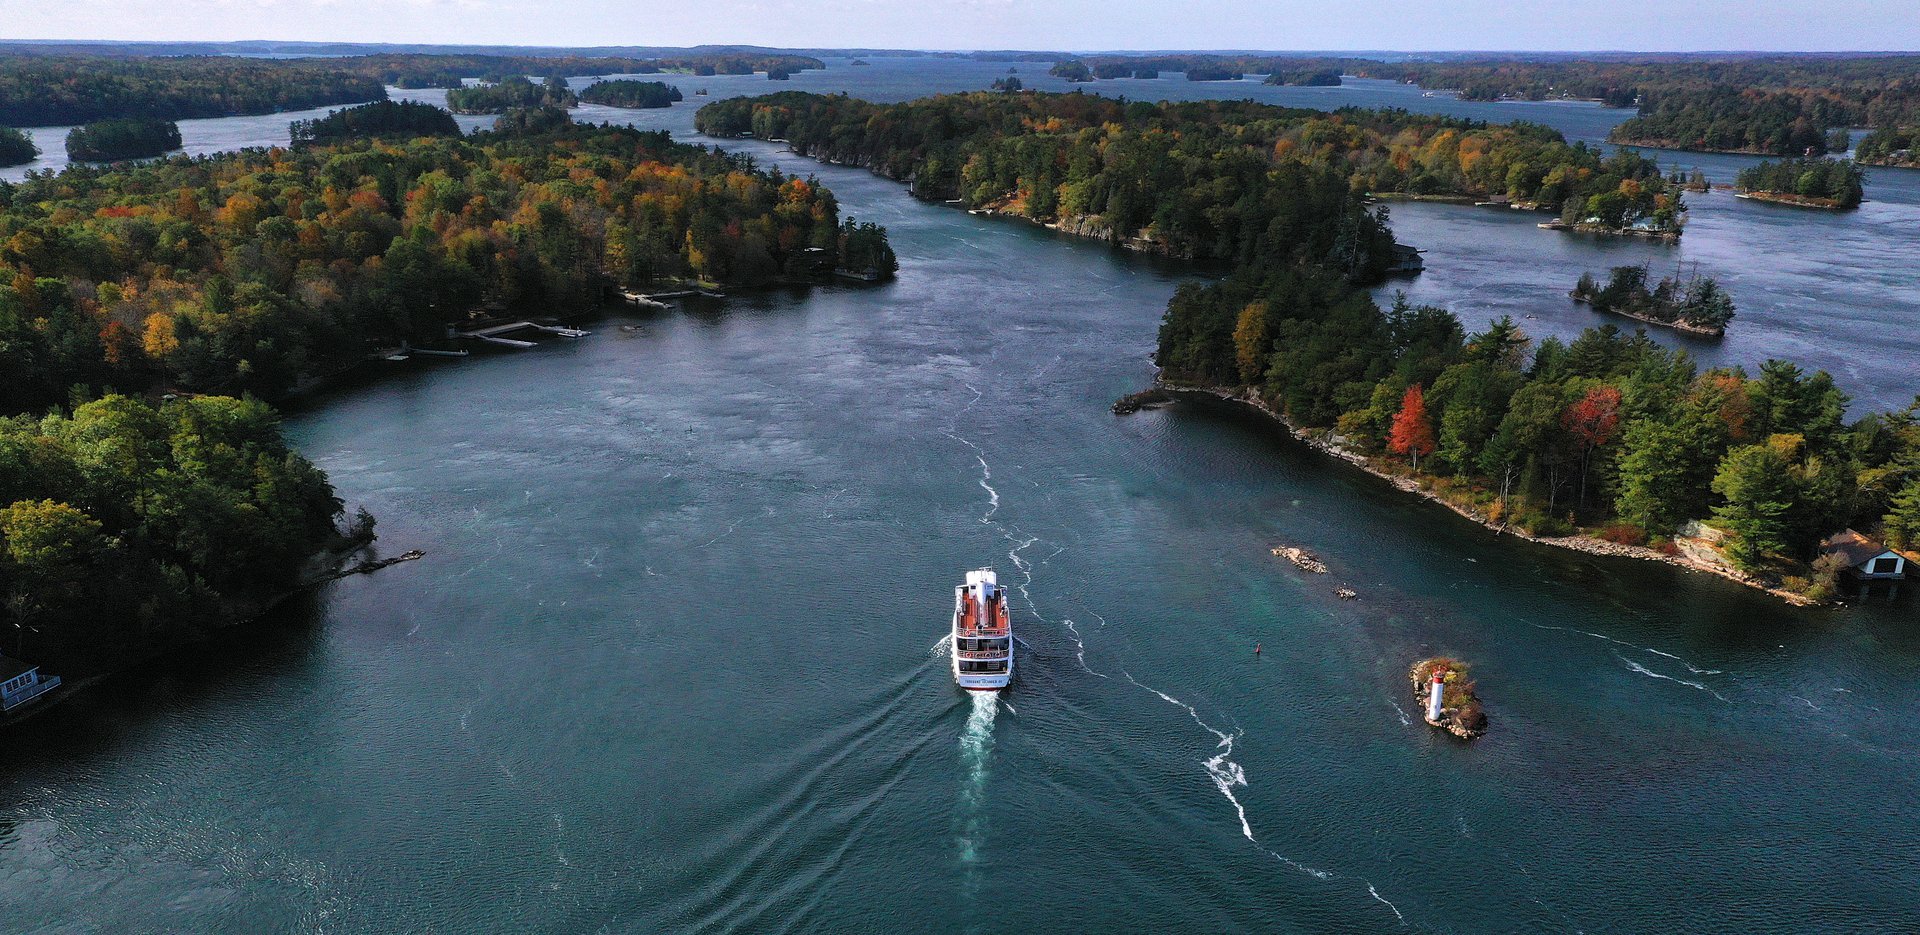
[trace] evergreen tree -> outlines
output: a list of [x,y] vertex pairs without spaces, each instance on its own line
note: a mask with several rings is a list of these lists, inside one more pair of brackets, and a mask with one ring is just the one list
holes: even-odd
[[1920,548],[1920,480],[1915,480],[1902,489],[1891,501],[1891,510],[1883,517],[1886,538],[1890,547],[1902,550]]

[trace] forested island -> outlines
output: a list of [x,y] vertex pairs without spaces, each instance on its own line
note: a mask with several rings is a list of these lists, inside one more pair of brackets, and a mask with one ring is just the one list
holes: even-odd
[[1628,151],[1607,156],[1532,124],[1500,125],[1401,111],[1287,109],[1248,101],[1130,102],[1083,94],[956,94],[884,106],[846,97],[787,92],[709,103],[696,114],[696,127],[711,135],[785,139],[800,153],[839,163],[866,166],[895,179],[913,179],[915,194],[1021,217],[1137,249],[1191,258],[1239,262],[1258,254],[1267,240],[1325,237],[1343,267],[1378,274],[1391,265],[1392,247],[1381,215],[1360,204],[1365,194],[1397,193],[1502,199],[1574,216],[1596,228],[1678,232],[1683,222],[1681,195],[1652,162]]
[[147,118],[117,118],[92,122],[72,129],[66,137],[65,147],[72,160],[96,162],[155,157],[182,147],[182,139],[178,126],[173,121]]
[[449,90],[446,97],[448,109],[455,113],[472,115],[501,114],[516,108],[558,107],[567,108],[577,106],[579,100],[563,77],[549,75],[540,85],[521,75],[511,75],[494,83],[463,87]]
[[824,278],[836,267],[891,273],[896,264],[882,228],[841,220],[832,194],[810,180],[758,170],[750,160],[672,142],[665,133],[561,125],[548,133],[344,142],[101,168],[84,166],[0,188],[0,356],[0,397],[16,412],[63,404],[75,387],[133,392],[157,388],[277,396],[361,359],[369,348],[441,341],[447,324],[520,308],[553,314],[597,308],[606,289],[693,281],[740,287]]
[[1275,71],[1267,75],[1263,83],[1269,85],[1315,87],[1336,87],[1342,84],[1340,69],[1332,68],[1322,69],[1296,69]]
[[1077,60],[1059,61],[1050,68],[1049,75],[1070,82],[1088,82],[1093,80],[1093,75],[1087,65]]
[[1864,172],[1854,162],[1827,158],[1805,158],[1762,163],[1740,170],[1736,176],[1735,188],[1745,197],[1804,207],[1850,209],[1858,207],[1863,197]]
[[392,138],[406,139],[423,136],[457,137],[462,132],[451,114],[444,109],[422,102],[386,100],[360,105],[331,112],[323,118],[290,122],[290,139],[295,147],[331,144],[355,139]]
[[266,113],[386,99],[386,91],[378,79],[343,66],[335,59],[268,60],[218,56],[187,58],[115,58],[84,56],[0,56],[0,125],[16,127],[75,125],[108,118],[178,119]]
[[645,81],[629,79],[599,81],[591,85],[579,94],[579,100],[587,103],[630,108],[664,108],[683,99],[682,92],[675,86],[659,81]]
[[1697,334],[1720,337],[1734,317],[1736,309],[1729,295],[1713,278],[1696,276],[1684,279],[1677,275],[1662,278],[1649,286],[1650,269],[1646,264],[1614,267],[1605,286],[1599,285],[1589,273],[1583,273],[1569,295],[1576,301],[1590,304],[1598,312],[1615,314],[1645,322]]
[[12,127],[0,126],[0,168],[30,163],[39,156],[39,150],[27,133]]

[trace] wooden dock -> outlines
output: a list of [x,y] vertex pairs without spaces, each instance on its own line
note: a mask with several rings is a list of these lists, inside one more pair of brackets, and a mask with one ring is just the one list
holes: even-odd
[[616,290],[616,294],[623,301],[628,304],[651,309],[662,310],[671,309],[670,305],[656,297],[629,290]]
[[527,321],[519,321],[454,332],[457,337],[522,349],[536,346],[536,342],[502,336],[516,331],[533,330],[555,334],[569,338],[577,338],[589,335],[588,331]]

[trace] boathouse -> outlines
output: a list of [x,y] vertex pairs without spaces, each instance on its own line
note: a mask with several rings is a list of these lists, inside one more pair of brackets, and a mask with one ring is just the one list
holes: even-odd
[[41,677],[37,666],[0,655],[0,712],[9,712],[37,698],[61,684],[60,676]]
[[1863,581],[1898,581],[1904,578],[1907,556],[1870,539],[1852,529],[1847,529],[1826,539],[1821,546],[1821,555],[1839,555],[1845,560],[1851,575]]

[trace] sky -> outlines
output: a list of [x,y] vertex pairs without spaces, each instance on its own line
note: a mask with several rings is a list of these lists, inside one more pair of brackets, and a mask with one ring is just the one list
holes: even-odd
[[562,4],[535,0],[0,0],[0,39],[235,40],[239,39],[547,45],[680,45],[746,43],[781,47],[951,49],[1567,50],[1697,51],[1702,50],[1847,51],[1920,50],[1920,0],[867,0],[571,0]]

